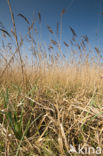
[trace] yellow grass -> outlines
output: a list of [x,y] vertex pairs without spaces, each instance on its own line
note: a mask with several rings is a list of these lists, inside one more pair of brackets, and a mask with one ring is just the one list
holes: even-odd
[[[47,46],[50,48],[46,53],[45,49],[41,51],[41,41],[35,45],[32,35],[32,31],[34,30],[34,22],[30,25],[27,19],[23,15],[19,14],[29,24],[27,36],[31,40],[30,44],[32,48],[32,58],[31,60],[21,54],[21,47],[23,39],[20,40],[21,45],[17,39],[15,21],[9,0],[8,3],[14,27],[14,31],[12,36],[17,46],[15,51],[9,50],[7,58],[7,52],[0,52],[0,115],[0,156],[4,155],[11,156],[66,156],[71,155],[75,156],[79,153],[69,153],[72,144],[78,152],[78,146],[91,147],[97,150],[98,147],[102,149],[103,147],[103,76],[102,59],[97,49],[88,56],[88,50],[81,45],[79,49],[75,54],[71,49],[65,49],[69,54],[69,59],[64,56],[65,52],[62,52],[60,44],[60,40],[55,41],[51,39],[51,45]],[[1,29],[4,34],[10,37],[10,35],[5,30]],[[55,34],[49,25],[48,29],[51,34]],[[87,37],[86,41],[82,40],[81,42],[86,42],[86,46],[89,46]],[[76,37],[74,30],[70,27],[74,37]],[[41,16],[39,12],[39,25],[41,22]],[[63,10],[61,14],[61,20],[65,11]],[[66,47],[67,48],[71,46],[64,42]],[[97,155],[92,150],[90,154]],[[55,45],[58,50],[56,53],[55,49]],[[83,155],[84,150],[79,154]],[[31,56],[28,51],[28,56]],[[60,31],[60,38],[62,36]],[[48,56],[50,53],[50,60]],[[90,58],[92,54],[93,58]],[[97,51],[97,56],[95,56]],[[100,153],[101,156],[103,153]]]

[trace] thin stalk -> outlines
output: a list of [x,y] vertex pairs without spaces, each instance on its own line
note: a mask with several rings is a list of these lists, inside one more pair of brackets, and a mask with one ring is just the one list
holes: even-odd
[[23,61],[21,55],[20,49],[19,45],[18,40],[16,29],[15,21],[13,13],[11,6],[10,1],[8,0],[8,4],[10,12],[13,25],[15,37],[17,47],[20,60],[21,64],[21,68],[23,79],[23,83],[24,81],[24,72]]

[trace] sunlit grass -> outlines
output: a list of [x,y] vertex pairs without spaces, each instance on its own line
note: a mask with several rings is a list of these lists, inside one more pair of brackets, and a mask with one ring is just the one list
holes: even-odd
[[[86,49],[89,45],[88,37],[84,36],[80,43],[75,42],[77,35],[72,27],[70,27],[73,37],[70,43],[64,41],[64,45],[67,47],[66,51],[70,52],[69,59],[65,56],[67,54],[61,50],[60,40],[50,40],[50,45],[48,45],[48,52],[41,50],[40,43],[37,46],[31,32],[34,30],[34,21],[30,24],[27,18],[21,14],[18,14],[29,24],[27,36],[30,40],[30,44],[32,48],[32,58],[31,60],[22,56],[20,50],[24,40],[17,41],[16,35],[17,37],[16,30],[11,35],[3,29],[0,30],[6,35],[13,38],[16,42],[17,48],[13,51],[9,49],[8,56],[9,54],[9,60],[6,56],[5,52],[1,53],[0,62],[1,62],[0,69],[0,155],[33,156],[56,156],[60,155],[63,156],[69,155],[70,144],[72,144],[76,149],[79,144],[83,145],[87,144],[95,148],[99,147],[103,148],[103,144],[102,140],[103,136],[103,109],[102,105],[103,101],[103,81],[102,56],[97,48],[95,53],[91,48],[91,53],[89,57]],[[78,47],[77,53],[74,52],[72,43]],[[48,26],[49,33],[55,34],[50,26]],[[39,24],[41,23],[41,16],[38,12]],[[62,19],[64,12],[64,8],[61,13]],[[13,19],[13,14],[11,9],[12,21]],[[60,33],[57,26],[57,34]],[[71,51],[68,47],[72,46]],[[15,30],[15,26],[13,22],[14,30]],[[11,8],[10,3],[9,4],[9,8]],[[58,51],[55,52],[56,47]]]

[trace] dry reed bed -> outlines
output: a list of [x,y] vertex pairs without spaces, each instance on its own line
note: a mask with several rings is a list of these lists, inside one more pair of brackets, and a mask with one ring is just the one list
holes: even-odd
[[[79,44],[76,40],[77,35],[73,28],[69,27],[72,34],[72,40],[66,41],[63,42],[69,55],[67,53],[63,52],[60,44],[62,41],[62,19],[66,9],[62,10],[60,17],[61,25],[57,23],[56,38],[54,32],[51,27],[47,25],[48,30],[52,37],[58,40],[51,39],[46,51],[42,46],[42,43],[33,38],[33,31],[37,34],[37,30],[35,27],[35,21],[30,22],[25,16],[20,13],[17,15],[24,19],[28,25],[28,32],[24,38],[21,37],[19,42],[16,30],[15,20],[9,0],[8,3],[13,25],[13,29],[11,29],[11,33],[9,33],[2,27],[2,23],[0,23],[0,30],[3,34],[2,44],[5,40],[5,35],[12,39],[16,44],[16,46],[8,44],[6,46],[0,47],[0,155],[11,156],[15,155],[18,156],[57,156],[76,155],[78,154],[69,153],[70,145],[71,143],[77,150],[79,144],[83,146],[87,145],[95,148],[99,147],[103,148],[103,109],[102,105],[103,101],[103,75],[102,77],[103,69],[102,64],[103,58],[99,49],[95,46],[95,53],[90,47],[87,35],[83,36]],[[25,37],[31,46],[32,55],[32,59],[21,56],[21,48],[25,40]],[[39,24],[41,24],[41,16],[39,11],[38,16]]]
[[76,147],[80,144],[83,145],[87,144],[95,148],[98,146],[103,148],[102,141],[103,136],[102,131],[103,122],[102,121],[102,105],[103,81],[101,77],[100,70],[93,67],[92,68],[84,66],[78,68],[76,67],[69,67],[67,65],[61,68],[55,66],[47,70],[43,69],[35,69],[33,72],[25,70],[25,80],[23,85],[22,78],[22,73],[15,68],[14,71],[6,73],[1,84],[0,95],[1,118],[0,120],[1,126],[0,133],[1,141],[0,148],[2,156],[5,152],[10,155],[14,155],[19,153],[19,155],[68,155],[68,151],[70,147],[70,143]]

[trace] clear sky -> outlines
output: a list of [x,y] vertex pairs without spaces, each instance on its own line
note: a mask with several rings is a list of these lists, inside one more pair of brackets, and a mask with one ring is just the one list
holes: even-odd
[[[75,30],[79,37],[83,35],[87,34],[91,43],[91,44],[96,45],[102,48],[103,42],[103,15],[100,13],[103,12],[103,0],[12,0],[9,2],[11,2],[15,18],[17,28],[17,32],[22,32],[20,33],[25,34],[27,24],[21,18],[16,15],[19,13],[23,13],[21,14],[25,15],[31,22],[33,15],[34,12],[37,19],[37,15],[38,11],[40,11],[42,19],[41,30],[42,28],[42,39],[46,41],[50,36],[48,31],[47,30],[47,24],[51,26],[53,30],[55,30],[57,21],[60,21],[60,14],[63,8],[67,9],[63,17],[63,28],[62,39],[66,41],[70,39],[71,39],[71,33],[68,26],[72,26]],[[2,22],[8,31],[10,31],[12,24],[11,26],[11,21],[7,0],[0,0],[0,22]],[[98,35],[96,38],[96,33],[98,33]]]

